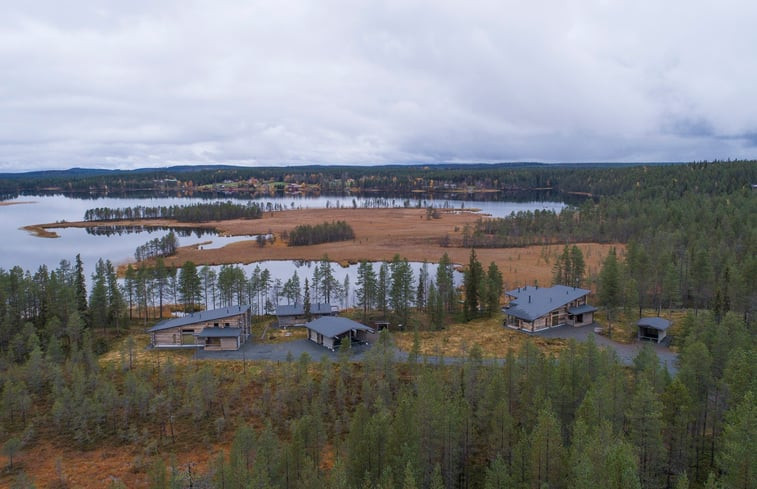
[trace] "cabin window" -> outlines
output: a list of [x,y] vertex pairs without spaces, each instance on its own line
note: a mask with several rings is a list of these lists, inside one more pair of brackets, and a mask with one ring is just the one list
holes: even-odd
[[184,345],[191,345],[195,343],[194,333],[194,329],[183,329],[181,333],[181,344]]
[[231,323],[229,322],[225,322],[224,325],[224,327],[230,327]]

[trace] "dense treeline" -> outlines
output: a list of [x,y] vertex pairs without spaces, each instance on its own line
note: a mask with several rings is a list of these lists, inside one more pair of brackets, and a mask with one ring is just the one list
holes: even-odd
[[73,264],[64,259],[56,269],[50,270],[44,264],[34,273],[15,267],[7,271],[0,269],[0,352],[6,353],[12,358],[23,358],[32,349],[27,338],[33,332],[44,345],[50,342],[65,344],[66,340],[63,336],[69,318],[75,313],[83,326],[118,329],[126,314],[126,303],[112,263],[108,260],[99,260],[91,279],[93,285],[88,295],[83,263],[78,255]]
[[[531,341],[496,364],[482,359],[475,346],[464,360],[435,365],[411,354],[407,364],[397,363],[390,336],[384,334],[359,367],[350,364],[345,350],[338,361],[313,363],[307,355],[282,364],[264,364],[250,371],[241,365],[176,364],[164,356],[160,363],[134,363],[134,343],[125,343],[118,361],[102,364],[92,351],[93,334],[74,309],[64,322],[50,325],[43,337],[30,325],[20,333],[26,349],[0,363],[0,424],[7,435],[4,450],[17,456],[42,441],[42,433],[56,433],[58,441],[84,450],[104,443],[140,453],[129,470],[144,473],[151,487],[284,488],[543,488],[604,487],[621,488],[754,487],[757,447],[754,435],[757,424],[755,336],[736,315],[726,315],[718,325],[710,313],[684,320],[678,375],[671,379],[651,349],[643,349],[630,369],[620,366],[612,351],[598,348],[595,343],[571,343],[559,359],[543,354]],[[213,451],[207,471],[173,463],[171,454],[178,446],[212,447],[229,443],[230,450]]]
[[158,257],[166,257],[174,255],[177,251],[179,244],[178,239],[173,231],[160,238],[156,238],[138,247],[135,252],[135,258],[137,262]]
[[355,235],[351,226],[346,221],[333,221],[315,225],[298,225],[288,233],[288,246],[305,246],[330,242],[343,241],[354,239]]
[[[689,178],[680,179],[689,171],[704,167],[728,165],[732,169],[725,179],[695,182],[698,191],[705,193],[722,192],[754,181],[753,161],[722,163],[696,163],[688,165],[601,165],[573,164],[569,165],[533,164],[482,164],[396,165],[365,167],[306,166],[265,168],[227,167],[186,167],[133,171],[38,172],[25,175],[3,175],[0,179],[0,194],[42,192],[48,188],[56,188],[63,192],[84,195],[95,193],[123,194],[148,190],[167,192],[162,183],[167,179],[192,184],[185,190],[197,193],[197,186],[218,184],[255,179],[283,188],[285,183],[301,183],[319,186],[323,194],[365,193],[384,192],[399,196],[419,191],[434,194],[458,191],[461,198],[482,197],[482,190],[503,192],[538,189],[560,193],[564,196],[573,193],[587,194],[599,197],[637,190],[643,192],[650,187],[644,187],[650,174],[668,185],[662,196],[670,198],[692,189]],[[184,190],[171,189],[173,194]]]
[[145,219],[172,219],[182,222],[202,222],[216,220],[241,219],[257,219],[262,217],[262,210],[256,203],[238,204],[229,201],[225,202],[202,203],[187,205],[159,206],[152,207],[140,206],[122,208],[111,208],[105,207],[89,209],[85,212],[84,219],[86,221],[140,220]]
[[[757,310],[757,195],[750,185],[757,180],[757,164],[723,163],[651,168],[644,170],[618,169],[618,194],[600,198],[598,202],[588,200],[578,208],[568,208],[558,214],[550,211],[522,212],[503,219],[481,219],[474,228],[464,230],[463,246],[490,247],[522,246],[548,242],[628,242],[629,271],[637,289],[639,306],[721,307],[726,302],[732,310],[747,314]],[[611,184],[595,176],[603,188],[612,189]],[[636,179],[631,189],[624,189],[622,183]],[[596,170],[600,177],[605,170]]]

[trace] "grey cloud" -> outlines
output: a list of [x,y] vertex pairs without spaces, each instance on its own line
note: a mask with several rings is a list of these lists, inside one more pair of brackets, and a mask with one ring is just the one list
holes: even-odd
[[92,9],[90,2],[22,2],[6,8],[0,26],[0,170],[79,166],[132,167],[182,163],[264,164],[538,160],[543,161],[614,161],[675,160],[754,157],[755,141],[757,65],[751,62],[757,7],[750,2],[726,0],[714,6],[696,2],[578,2],[422,1],[353,2],[327,1],[221,2],[105,2]]

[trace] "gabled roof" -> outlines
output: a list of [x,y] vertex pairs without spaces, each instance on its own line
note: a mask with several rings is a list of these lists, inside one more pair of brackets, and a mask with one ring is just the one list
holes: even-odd
[[637,326],[652,328],[660,331],[664,331],[670,327],[671,321],[663,318],[657,317],[644,317],[637,322]]
[[[304,315],[304,304],[295,304],[293,305],[280,305],[276,307],[276,316],[300,316]],[[311,304],[310,311],[312,315],[320,315],[331,314],[335,311],[329,303],[319,303],[315,304]]]
[[221,338],[236,337],[240,337],[242,329],[241,328],[225,327],[224,328],[218,327],[209,327],[203,329],[198,335],[199,338]]
[[559,308],[591,293],[591,290],[561,285],[557,285],[550,287],[526,286],[506,292],[508,296],[513,297],[509,306],[502,311],[506,314],[527,321],[533,321],[549,313],[549,312]]
[[250,310],[250,305],[241,305],[198,312],[180,317],[163,320],[149,329],[148,332],[152,332],[203,322],[213,321],[224,318],[240,315]]
[[333,338],[352,330],[359,330],[373,332],[373,329],[355,321],[346,318],[333,316],[334,317],[324,317],[308,322],[305,326],[309,329],[314,331],[326,337]]

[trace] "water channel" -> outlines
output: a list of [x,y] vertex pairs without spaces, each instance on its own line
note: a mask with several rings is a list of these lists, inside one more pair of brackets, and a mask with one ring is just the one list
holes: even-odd
[[[88,280],[98,258],[109,259],[116,265],[132,261],[135,249],[148,241],[166,235],[166,229],[147,228],[112,234],[94,234],[83,228],[59,228],[54,230],[60,238],[40,238],[23,229],[27,225],[44,223],[82,220],[86,209],[98,207],[120,208],[138,206],[161,206],[182,205],[230,200],[226,198],[213,199],[187,198],[116,198],[78,199],[59,196],[21,196],[4,202],[0,207],[0,232],[3,238],[0,250],[0,268],[7,270],[15,266],[34,272],[42,264],[52,269],[57,267],[62,259],[73,261],[76,254],[80,254],[85,265]],[[389,198],[383,199],[323,196],[315,197],[284,198],[256,200],[265,209],[283,208],[289,209],[356,207],[424,207],[431,206],[443,208],[467,209],[476,208],[483,214],[499,217],[504,217],[521,211],[548,210],[559,212],[566,204],[559,202],[538,202],[427,200]],[[217,248],[241,240],[253,240],[256,236],[220,236],[206,231],[178,237],[180,246],[185,246],[203,243],[203,246]],[[290,270],[284,277],[273,276],[286,280],[291,274]]]

